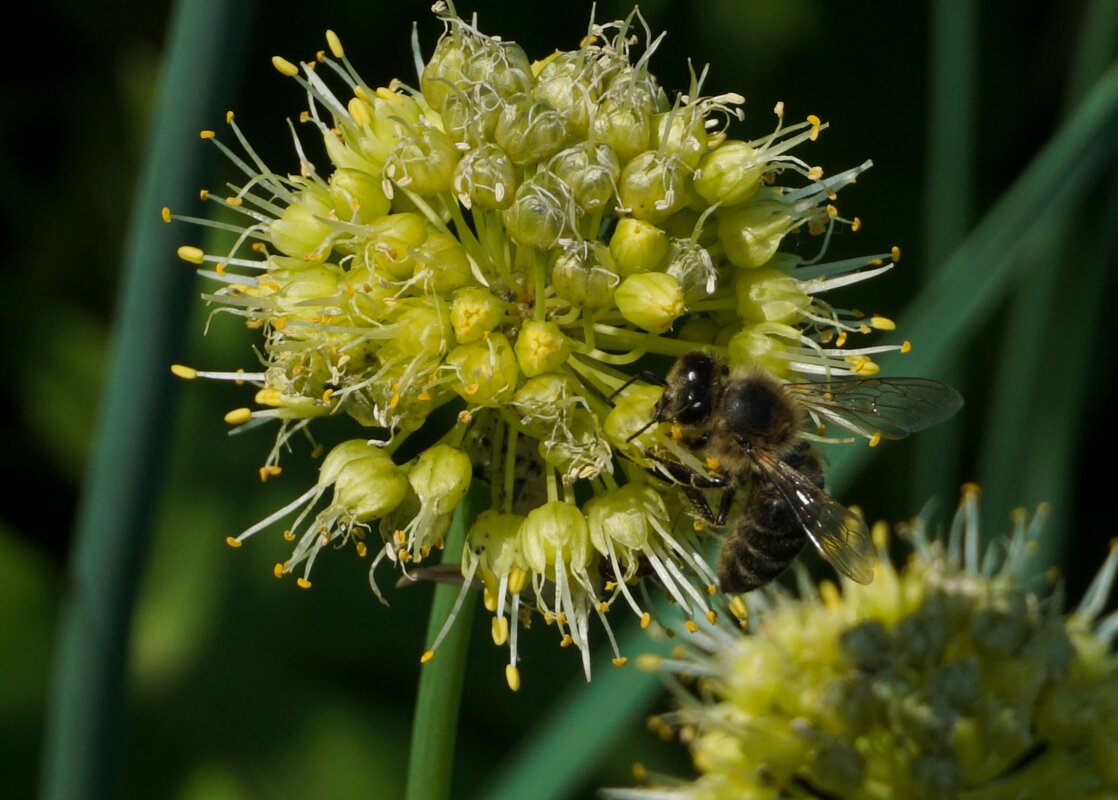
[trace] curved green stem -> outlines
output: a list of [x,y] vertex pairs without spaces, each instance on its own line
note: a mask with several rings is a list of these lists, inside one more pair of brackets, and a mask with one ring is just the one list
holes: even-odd
[[[464,680],[467,650],[477,591],[448,585],[438,585],[435,590],[427,632],[427,642],[433,642],[444,625],[460,592],[466,593],[458,610],[457,619],[439,645],[436,656],[423,666],[418,689],[407,780],[406,800],[443,800],[450,797],[454,750],[461,693]],[[489,487],[480,481],[474,481],[466,498],[458,506],[447,538],[443,563],[453,563],[459,558],[469,526],[478,513],[489,505]]]

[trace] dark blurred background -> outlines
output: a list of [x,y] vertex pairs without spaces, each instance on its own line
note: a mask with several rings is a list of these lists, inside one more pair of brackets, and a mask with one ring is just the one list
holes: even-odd
[[[125,797],[400,797],[430,587],[390,592],[387,609],[368,591],[365,566],[353,558],[323,558],[316,564],[314,590],[304,593],[271,578],[271,565],[284,557],[286,544],[273,535],[234,553],[222,541],[301,493],[315,479],[306,459],[288,458],[283,476],[261,486],[255,474],[271,444],[271,430],[229,439],[222,415],[250,398],[225,384],[183,383],[166,409],[163,431],[171,450],[165,473],[151,483],[158,518],[134,626],[129,664]],[[35,51],[9,53],[0,106],[0,225],[10,246],[4,276],[12,326],[0,341],[4,503],[0,507],[0,795],[18,797],[34,794],[56,614],[76,503],[94,427],[131,200],[153,101],[169,9],[167,4],[122,0],[108,13],[97,4],[56,2],[33,8]],[[924,3],[832,3],[825,0],[651,0],[640,5],[654,32],[669,31],[652,68],[669,91],[687,89],[687,58],[713,66],[704,92],[738,91],[747,97],[745,139],[769,132],[774,102],[784,100],[790,119],[815,113],[832,125],[804,157],[833,173],[872,157],[875,168],[840,196],[840,209],[865,223],[858,236],[837,235],[831,253],[838,258],[903,247],[899,269],[857,290],[857,303],[873,311],[896,316],[919,290],[925,259],[927,148],[930,8]],[[301,90],[270,67],[272,54],[305,59],[323,47],[326,28],[338,31],[357,70],[375,87],[395,76],[416,82],[409,40],[414,19],[426,55],[442,30],[424,3],[278,0],[259,4],[228,63],[237,119],[260,154],[279,171],[297,168],[286,123],[306,106]],[[1004,192],[1055,129],[1083,9],[1082,2],[1000,2],[979,5],[973,213],[975,220]],[[520,694],[506,691],[500,651],[476,625],[464,698],[455,796],[469,797],[494,773],[563,687],[582,678],[574,652],[556,650],[553,631],[540,626],[527,634]],[[478,13],[481,30],[520,42],[532,58],[576,46],[588,23],[589,3],[458,3],[460,14]],[[999,307],[951,371],[967,398],[959,457],[944,467],[952,484],[975,478],[992,377],[1006,319]],[[1075,538],[1064,566],[1074,598],[1110,540],[1101,481],[1078,457],[1067,479],[1075,489],[1066,527]],[[884,452],[845,495],[875,518],[904,520],[921,507],[908,488],[913,448],[906,442]],[[627,784],[634,760],[685,775],[684,749],[657,741],[637,718],[585,780],[584,797],[597,786]],[[251,337],[229,318],[216,320],[204,338],[205,310],[195,302],[179,360],[202,368],[232,369],[252,362]],[[1085,341],[1068,347],[1096,347],[1097,362],[1075,433],[1083,455],[1110,405],[1113,352]],[[597,4],[599,21],[624,16],[632,6],[611,0]],[[183,225],[182,242],[199,243],[199,231]],[[985,511],[995,520],[1008,520],[1009,506]],[[198,175],[198,187],[217,185],[216,175]]]

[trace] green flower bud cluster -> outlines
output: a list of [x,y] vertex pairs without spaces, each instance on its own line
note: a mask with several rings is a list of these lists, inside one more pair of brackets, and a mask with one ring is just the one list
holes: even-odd
[[[310,565],[323,544],[377,528],[381,545],[372,562],[390,561],[403,570],[438,547],[472,474],[482,475],[493,487],[492,525],[467,537],[466,554],[495,537],[506,543],[500,559],[467,556],[495,599],[503,577],[523,573],[490,609],[512,630],[494,638],[515,642],[516,607],[551,619],[587,659],[588,621],[620,600],[648,625],[647,601],[631,585],[651,574],[683,608],[688,624],[713,614],[708,596],[715,579],[694,553],[703,550],[682,499],[646,472],[645,449],[674,446],[655,428],[628,439],[647,422],[655,398],[639,384],[612,398],[629,377],[621,368],[646,355],[666,359],[697,348],[717,352],[736,365],[764,367],[777,375],[872,373],[871,355],[894,346],[845,349],[846,335],[889,326],[886,320],[830,307],[818,295],[888,270],[895,253],[823,263],[826,236],[836,224],[860,225],[839,216],[833,198],[870,164],[828,177],[790,151],[816,138],[824,126],[815,116],[787,125],[782,104],[775,109],[776,127],[755,139],[731,138],[730,125],[743,119],[739,95],[704,96],[704,75],[693,75],[687,94],[669,95],[649,69],[658,43],[635,10],[627,19],[592,25],[580,46],[533,61],[517,43],[488,36],[442,2],[435,7],[446,29],[429,56],[415,52],[420,74],[413,87],[395,79],[378,88],[360,78],[336,34],[327,32],[328,49],[303,64],[275,58],[276,69],[299,83],[310,101],[296,128],[298,168],[273,172],[227,115],[237,152],[204,131],[245,176],[223,196],[204,194],[228,212],[221,222],[191,219],[236,234],[224,255],[183,246],[179,254],[217,286],[202,297],[262,333],[259,370],[224,373],[174,367],[178,375],[234,380],[254,386],[256,404],[229,412],[229,423],[246,427],[276,420],[280,429],[260,475],[275,476],[294,436],[322,416],[348,416],[378,449],[303,496],[312,505],[335,487],[318,535],[304,534],[290,563]],[[810,262],[779,250],[789,237],[817,236],[821,255]],[[384,469],[397,477],[378,485]]]
[[741,798],[745,797],[928,798],[978,797],[996,799],[1113,796],[1118,790],[1118,663],[1112,649],[1118,626],[1118,611],[1100,619],[1118,569],[1118,547],[1114,547],[1080,606],[1066,613],[1059,594],[1043,600],[1028,589],[1027,555],[1043,514],[1030,520],[1020,511],[1011,538],[980,554],[976,487],[968,486],[946,542],[931,539],[918,521],[909,533],[916,552],[902,569],[888,561],[884,525],[873,532],[883,558],[878,576],[870,586],[824,584],[797,599],[777,589],[760,598],[748,594],[736,610],[753,635],[711,628],[702,649],[661,666],[686,675],[698,675],[701,699],[656,723],[686,729],[699,776],[693,783],[616,792],[622,798]]

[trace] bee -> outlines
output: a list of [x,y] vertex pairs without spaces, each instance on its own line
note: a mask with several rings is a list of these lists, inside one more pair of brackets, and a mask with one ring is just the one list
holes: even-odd
[[[961,395],[945,383],[917,377],[876,378],[834,377],[817,382],[784,383],[759,370],[732,370],[725,362],[704,352],[692,352],[679,358],[664,379],[646,372],[636,376],[665,387],[648,423],[630,437],[630,441],[650,426],[667,421],[681,445],[707,461],[707,475],[677,460],[649,452],[652,473],[680,486],[702,519],[713,526],[730,527],[719,553],[718,574],[723,591],[741,593],[766,585],[781,574],[809,541],[837,571],[859,583],[871,583],[876,556],[865,521],[831,497],[825,488],[823,465],[805,435],[811,425],[821,431],[828,422],[872,439],[898,439],[948,419],[963,405]],[[717,511],[711,509],[705,491],[722,491]],[[735,497],[744,493],[736,514],[730,519]]]

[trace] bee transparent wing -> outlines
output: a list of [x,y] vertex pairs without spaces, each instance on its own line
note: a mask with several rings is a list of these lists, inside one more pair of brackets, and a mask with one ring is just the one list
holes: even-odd
[[861,584],[869,584],[873,580],[876,555],[869,531],[863,519],[849,510],[797,470],[769,453],[757,453],[755,457],[765,477],[773,483],[793,511],[800,525],[821,555],[841,574]]
[[866,378],[842,377],[819,382],[788,384],[786,388],[793,393],[825,423],[830,423],[869,437],[876,433],[887,439],[899,439],[942,422],[954,415],[963,405],[963,398],[953,387],[935,380],[916,377]]

